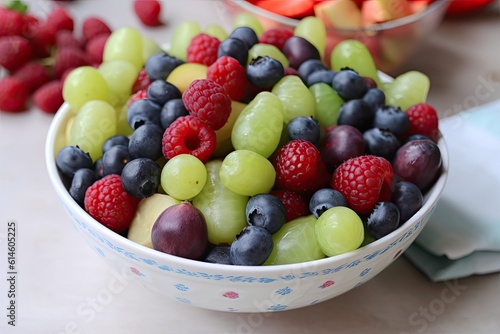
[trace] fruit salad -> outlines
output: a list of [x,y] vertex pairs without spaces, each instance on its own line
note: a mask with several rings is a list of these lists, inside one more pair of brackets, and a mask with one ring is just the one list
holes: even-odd
[[294,33],[276,28],[265,31],[257,18],[244,15],[236,18],[231,32],[215,24],[203,28],[191,20],[178,24],[166,49],[159,43],[147,44],[139,31],[130,27],[117,28],[109,36],[104,47],[102,64],[98,67],[80,66],[68,74],[63,87],[65,106],[73,113],[66,130],[66,144],[56,155],[56,166],[72,198],[94,219],[111,230],[145,247],[192,260],[231,265],[252,266],[297,263],[343,254],[384,237],[400,227],[422,207],[425,195],[442,171],[437,112],[426,100],[430,82],[425,74],[413,71],[388,81],[377,71],[369,51],[359,41],[347,40],[336,46],[327,64],[321,56],[325,43],[324,35],[316,33],[318,28],[327,29],[319,20],[305,20]]

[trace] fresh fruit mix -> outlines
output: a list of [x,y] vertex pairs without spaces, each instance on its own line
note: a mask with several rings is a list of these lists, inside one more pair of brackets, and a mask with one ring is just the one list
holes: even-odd
[[67,144],[56,154],[56,165],[71,196],[89,215],[108,228],[137,243],[170,254],[195,260],[235,265],[273,265],[309,261],[352,251],[395,230],[413,216],[423,205],[424,196],[441,173],[441,154],[437,142],[439,135],[436,110],[425,102],[430,80],[422,73],[414,71],[402,74],[393,81],[382,80],[366,47],[356,40],[341,42],[330,55],[324,55],[324,24],[317,18],[304,19],[294,31],[279,29],[265,30],[256,17],[239,15],[229,33],[216,24],[203,29],[196,22],[187,21],[176,26],[168,48],[164,49],[130,26],[113,30],[104,45],[103,60],[99,67],[81,66],[71,71],[64,82],[63,97],[73,115],[66,128]]

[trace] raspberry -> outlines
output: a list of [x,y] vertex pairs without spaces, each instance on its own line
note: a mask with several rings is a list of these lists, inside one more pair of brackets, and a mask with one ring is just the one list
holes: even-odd
[[4,68],[9,71],[14,71],[22,66],[32,59],[32,52],[31,47],[27,39],[19,36],[8,36],[0,38],[0,66]]
[[195,116],[189,115],[179,117],[164,131],[162,142],[162,151],[165,158],[170,159],[179,154],[190,154],[196,157],[203,162],[207,161],[215,150],[216,146],[216,133]]
[[23,27],[24,26],[23,15],[19,12],[2,7],[0,7],[0,37],[14,35],[18,36],[22,35]]
[[94,64],[101,64],[103,60],[103,56],[104,50],[105,45],[109,36],[110,35],[105,33],[96,36],[87,41],[85,47],[85,51],[88,56],[90,62]]
[[74,21],[72,17],[68,12],[65,7],[59,6],[55,6],[52,10],[48,15],[45,21],[53,30],[55,33],[61,30],[65,30],[74,31]]
[[129,100],[128,105],[129,106],[134,102],[140,99],[144,99],[148,97],[148,95],[147,90],[139,90],[133,94]]
[[146,92],[151,82],[147,74],[147,72],[144,68],[142,69],[141,69],[135,82],[132,88],[132,93],[135,93],[142,90]]
[[276,171],[276,185],[278,189],[282,189],[296,191],[302,194],[309,194],[323,187],[327,187],[330,181],[330,176],[327,171],[326,167],[322,161],[320,152],[311,142],[299,139],[295,139],[290,141],[280,148],[272,159],[273,165]]
[[58,49],[55,61],[54,68],[54,76],[60,79],[66,70],[82,66],[90,65],[87,55],[83,50],[77,48],[71,47],[66,47],[61,49]]
[[70,47],[78,48],[82,48],[82,44],[71,31],[67,30],[61,30],[56,32],[56,40],[55,45],[57,48]]
[[410,121],[410,125],[408,130],[404,136],[408,136],[414,134],[421,134],[426,136],[437,142],[439,135],[438,122],[439,124],[438,116],[436,110],[430,105],[426,103],[421,103],[412,106],[405,111]]
[[285,207],[286,211],[286,220],[287,222],[310,214],[308,203],[307,199],[302,195],[297,192],[293,191],[286,190],[281,189],[277,189],[269,192],[279,198]]
[[104,35],[104,34],[109,36],[112,32],[112,31],[105,21],[97,17],[88,17],[83,20],[82,26],[82,36],[84,41],[88,41],[99,35]]
[[30,61],[14,72],[13,76],[22,81],[27,85],[30,91],[34,91],[46,83],[51,79],[47,70],[40,62],[36,61]]
[[33,99],[35,106],[44,112],[52,114],[56,113],[63,103],[64,102],[62,94],[63,84],[62,80],[54,80],[45,84],[39,88],[34,92]]
[[218,56],[218,49],[221,42],[218,38],[204,33],[200,33],[192,38],[188,46],[187,51],[187,62],[192,63],[197,63],[209,66],[217,60]]
[[42,22],[44,23],[39,24],[37,28],[34,32],[32,38],[30,39],[30,43],[36,56],[41,58],[50,56],[51,48],[55,45],[56,41],[56,31],[52,27],[47,24],[47,22]]
[[146,26],[152,27],[161,25],[159,18],[161,10],[161,3],[156,0],[134,0],[133,4],[133,8],[137,16],[142,23]]
[[30,39],[35,35],[35,31],[37,30],[40,23],[38,18],[32,14],[26,13],[22,16],[23,18],[23,22],[22,35],[27,38]]
[[18,79],[11,76],[2,78],[0,81],[0,110],[4,111],[15,112],[26,110],[26,104],[29,98],[29,89],[27,85]]
[[129,195],[123,188],[120,175],[112,174],[104,177],[93,183],[86,191],[84,202],[85,210],[95,219],[103,225],[115,232],[121,234],[125,233],[130,225],[137,208],[140,199]]
[[282,50],[283,46],[287,39],[293,36],[293,31],[289,29],[285,28],[272,28],[265,31],[260,35],[259,39],[259,43],[275,45],[278,49]]
[[206,79],[198,79],[193,81],[183,93],[182,98],[186,108],[190,114],[197,117],[215,131],[221,128],[227,121],[231,112],[231,99],[223,87],[216,82]]
[[349,159],[344,162],[336,169],[332,178],[332,188],[340,192],[345,198],[349,207],[359,214],[367,214],[371,212],[377,202],[385,201],[389,201],[391,197],[392,189],[393,170],[390,162],[381,157],[370,155],[364,155]]
[[239,101],[244,97],[246,84],[247,85],[245,68],[234,58],[229,56],[220,56],[213,64],[208,67],[207,71],[206,78],[222,85],[232,100]]

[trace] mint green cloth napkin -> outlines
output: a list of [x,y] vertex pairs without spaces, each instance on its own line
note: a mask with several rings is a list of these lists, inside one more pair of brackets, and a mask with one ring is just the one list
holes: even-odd
[[447,182],[441,198],[427,225],[415,241],[405,253],[407,258],[433,281],[442,281],[465,277],[476,274],[500,272],[500,101],[496,101],[440,120],[440,128],[449,150],[449,173]]

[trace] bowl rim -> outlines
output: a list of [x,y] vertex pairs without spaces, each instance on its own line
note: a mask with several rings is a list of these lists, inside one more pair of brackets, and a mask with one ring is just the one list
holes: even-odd
[[[449,0],[435,0],[427,6],[425,10],[394,20],[382,23],[369,25],[365,27],[355,28],[326,27],[327,31],[335,31],[345,33],[350,33],[377,32],[399,27],[413,23],[419,20],[423,17],[442,8],[443,13],[449,4]],[[254,14],[289,26],[296,27],[300,21],[299,19],[293,19],[265,10],[254,5],[245,0],[223,0],[229,3],[229,5],[238,7]]]
[[94,219],[72,199],[58,173],[55,161],[58,135],[61,131],[66,132],[61,126],[69,121],[70,117],[74,114],[69,105],[65,102],[54,116],[47,133],[45,144],[45,153],[46,167],[51,183],[63,205],[68,211],[76,213],[101,236],[113,240],[138,254],[146,255],[150,258],[181,268],[191,268],[195,271],[205,270],[207,272],[214,272],[237,276],[246,275],[271,275],[281,272],[295,272],[299,269],[310,268],[320,268],[326,265],[339,263],[351,258],[357,258],[366,252],[370,253],[382,248],[382,245],[390,240],[397,240],[407,232],[419,221],[424,214],[431,211],[432,207],[438,200],[445,186],[448,175],[449,163],[448,149],[442,135],[438,142],[441,153],[442,161],[441,174],[434,184],[424,196],[424,205],[412,217],[392,233],[350,252],[334,256],[311,261],[289,264],[262,266],[241,266],[212,263],[184,258],[164,253],[139,244],[109,229]]

